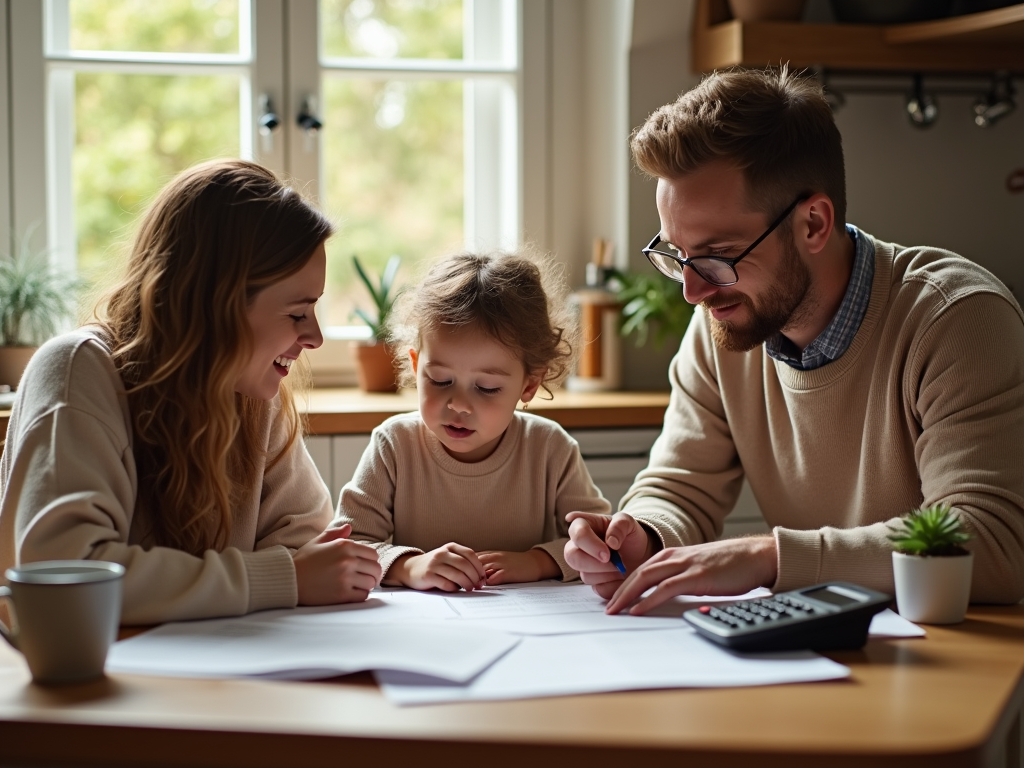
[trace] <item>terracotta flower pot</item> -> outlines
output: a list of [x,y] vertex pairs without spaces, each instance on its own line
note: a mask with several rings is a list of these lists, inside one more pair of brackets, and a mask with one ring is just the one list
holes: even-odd
[[14,346],[0,346],[0,385],[9,385],[12,389],[16,389],[20,381],[25,368],[38,347]]
[[362,390],[368,392],[394,392],[398,391],[397,376],[392,347],[386,344],[378,342],[374,343],[353,342],[353,350],[356,360],[359,385]]
[[951,624],[963,621],[969,601],[973,563],[973,552],[963,556],[935,556],[929,557],[893,552],[894,578],[898,613],[909,621],[932,624]]

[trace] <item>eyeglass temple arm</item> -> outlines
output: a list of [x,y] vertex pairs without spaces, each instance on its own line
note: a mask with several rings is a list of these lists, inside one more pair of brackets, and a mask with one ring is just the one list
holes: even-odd
[[775,230],[792,212],[796,206],[808,199],[811,195],[802,195],[795,200],[777,217],[766,231],[751,244],[741,256],[736,258],[733,263],[749,253]]

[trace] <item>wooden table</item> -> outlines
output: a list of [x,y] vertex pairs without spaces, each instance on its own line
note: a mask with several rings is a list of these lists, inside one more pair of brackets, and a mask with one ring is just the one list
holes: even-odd
[[964,624],[929,628],[926,639],[871,640],[863,651],[828,654],[853,670],[848,681],[735,689],[650,691],[515,701],[399,708],[388,704],[366,674],[319,683],[252,681],[199,681],[116,675],[92,684],[62,688],[34,687],[20,658],[6,647],[0,648],[0,765],[207,766],[303,766],[434,765],[531,768],[580,765],[596,768],[743,766],[771,768],[1010,766],[1020,766],[1020,720],[1024,688],[1024,607],[972,607]]

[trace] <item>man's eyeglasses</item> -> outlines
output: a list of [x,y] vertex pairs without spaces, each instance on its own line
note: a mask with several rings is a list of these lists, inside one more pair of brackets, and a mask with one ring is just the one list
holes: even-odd
[[782,212],[772,223],[767,230],[738,256],[734,258],[728,258],[716,256],[698,256],[689,258],[682,256],[679,250],[669,243],[665,243],[673,252],[655,249],[663,241],[659,232],[642,252],[659,272],[677,282],[684,283],[684,267],[689,266],[707,282],[716,286],[728,286],[739,282],[735,266],[766,238],[790,215],[797,205],[807,199],[810,195],[801,195]]

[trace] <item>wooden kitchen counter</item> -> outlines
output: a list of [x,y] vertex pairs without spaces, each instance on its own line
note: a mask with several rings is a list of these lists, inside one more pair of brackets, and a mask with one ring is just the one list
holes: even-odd
[[[529,410],[552,419],[566,428],[661,427],[669,398],[669,392],[621,392],[583,393],[558,390],[553,400],[536,399],[530,403]],[[308,415],[309,431],[312,435],[366,434],[391,415],[417,409],[416,391],[404,390],[397,394],[363,392],[356,388],[317,388],[299,398],[299,408]],[[0,440],[6,433],[10,410],[0,410]]]
[[[551,418],[566,428],[661,427],[669,398],[669,392],[623,392],[581,393],[558,390],[552,400],[536,398],[529,405],[529,411]],[[389,416],[418,409],[416,390],[403,390],[398,393],[367,393],[355,388],[323,388],[310,391],[307,404],[301,397],[298,406],[308,414],[309,433],[314,435],[357,434],[368,433]]]

